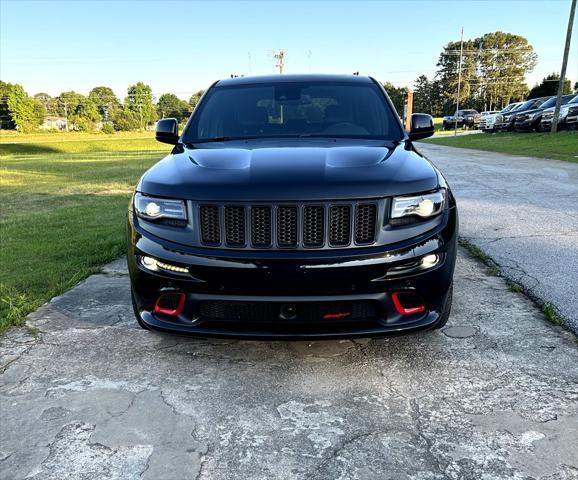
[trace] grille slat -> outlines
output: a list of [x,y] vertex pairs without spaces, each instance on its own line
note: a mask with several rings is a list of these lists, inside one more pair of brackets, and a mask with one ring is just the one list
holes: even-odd
[[375,239],[376,220],[377,214],[377,208],[375,204],[359,204],[356,208],[356,215],[355,238],[356,243],[363,244],[373,243]]
[[217,245],[221,243],[220,228],[220,222],[219,207],[215,205],[200,205],[200,215],[201,237],[203,243],[213,245]]
[[297,217],[297,206],[280,206],[277,210],[277,242],[279,246],[286,247],[296,247],[298,242]]
[[324,221],[324,206],[308,206],[310,205],[304,207],[303,212],[303,244],[307,247],[319,247],[323,245],[325,228]]
[[251,209],[251,242],[253,246],[262,248],[271,246],[272,241],[271,226],[271,207],[267,206],[253,206]]
[[344,246],[349,244],[351,231],[350,228],[350,216],[351,209],[349,205],[337,205],[331,207],[330,211],[329,230],[329,243],[333,246]]
[[245,243],[245,208],[240,206],[225,206],[225,240],[227,245],[232,246],[243,246]]
[[378,212],[378,203],[349,201],[333,204],[329,202],[322,204],[304,203],[298,204],[238,204],[234,205],[222,204],[199,204],[199,221],[201,244],[214,247],[251,248],[256,249],[276,247],[281,248],[344,248],[352,244],[359,245],[372,245],[376,240]]

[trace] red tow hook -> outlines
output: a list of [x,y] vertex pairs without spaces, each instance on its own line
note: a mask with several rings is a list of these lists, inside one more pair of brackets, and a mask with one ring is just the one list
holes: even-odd
[[[183,310],[185,303],[185,293],[175,293],[171,292],[160,295],[155,304],[154,308],[154,312],[164,314],[170,316],[178,316]],[[176,296],[178,300],[175,298]]]
[[[420,299],[417,295],[411,292],[396,292],[392,294],[392,300],[396,309],[399,314],[404,315],[409,315],[423,312],[427,309],[423,303],[415,305],[415,300]],[[399,296],[407,296],[414,301],[412,302],[414,306],[409,306],[407,307],[402,304],[403,299]]]

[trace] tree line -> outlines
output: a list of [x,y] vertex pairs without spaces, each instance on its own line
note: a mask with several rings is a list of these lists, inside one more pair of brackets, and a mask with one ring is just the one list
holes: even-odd
[[130,86],[122,103],[110,87],[100,86],[93,88],[86,96],[74,91],[66,91],[57,96],[52,97],[46,93],[40,93],[30,96],[21,85],[0,81],[0,129],[17,129],[24,132],[37,129],[49,117],[64,119],[67,130],[86,131],[101,130],[106,133],[144,129],[154,124],[159,118],[174,117],[183,122],[189,116],[205,91],[201,90],[193,94],[187,102],[170,93],[162,94],[156,102],[150,86],[142,82]]
[[[462,48],[461,41],[452,41],[444,46],[438,58],[436,71],[432,78],[421,74],[414,82],[414,98],[413,111],[427,112],[435,116],[441,116],[453,113],[456,109],[458,82],[460,83],[459,107],[476,109],[480,111],[500,109],[512,102],[542,96],[557,94],[559,74],[553,74],[546,77],[541,83],[530,90],[525,81],[526,75],[532,72],[537,62],[537,56],[527,39],[519,35],[499,31],[485,34],[479,37],[464,40]],[[572,93],[569,79],[565,84],[565,93]],[[578,89],[578,81],[574,88]]]
[[[471,39],[450,42],[444,46],[437,60],[437,69],[432,78],[422,74],[414,81],[413,112],[425,112],[437,117],[452,113],[456,110],[458,82],[460,86],[459,104],[463,108],[473,108],[479,110],[497,110],[514,101],[557,94],[559,74],[554,73],[547,76],[541,83],[530,89],[525,81],[526,75],[532,72],[537,62],[537,56],[526,38],[519,35],[497,31]],[[64,119],[66,128],[70,130],[88,131],[98,129],[107,132],[144,129],[154,124],[158,118],[174,117],[183,122],[196,106],[204,91],[195,92],[187,102],[170,93],[162,94],[156,102],[150,86],[140,82],[130,86],[122,103],[110,88],[103,86],[93,88],[87,96],[73,91],[63,92],[54,98],[43,92],[30,97],[21,85],[0,81],[0,128],[28,131],[38,128],[48,116]],[[383,85],[400,115],[409,88],[396,86],[386,81]],[[570,81],[566,80],[563,93],[571,93]],[[578,81],[573,87],[578,92]]]

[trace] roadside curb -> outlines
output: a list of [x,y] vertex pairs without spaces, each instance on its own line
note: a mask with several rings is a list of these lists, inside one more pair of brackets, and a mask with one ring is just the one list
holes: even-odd
[[546,301],[535,294],[532,290],[521,283],[511,278],[504,270],[498,262],[497,262],[482,249],[466,237],[459,236],[458,241],[459,245],[469,252],[470,254],[484,264],[488,269],[487,273],[494,276],[498,276],[504,279],[512,292],[523,294],[537,306],[548,321],[555,326],[561,327],[565,330],[571,333],[578,339],[578,333],[569,328],[569,321],[559,310],[555,305]]

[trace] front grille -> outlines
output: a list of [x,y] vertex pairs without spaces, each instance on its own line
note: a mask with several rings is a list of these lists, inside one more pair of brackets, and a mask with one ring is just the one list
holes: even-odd
[[297,249],[320,248],[343,248],[352,244],[363,245],[372,245],[376,240],[378,213],[377,202],[354,202],[347,202],[316,204],[238,204],[232,205],[222,204],[199,204],[200,241],[205,246],[261,249],[266,248]]
[[[312,322],[321,321],[325,322],[336,321],[346,321],[375,318],[379,316],[379,308],[375,301],[363,300],[332,302],[298,302],[289,304],[280,302],[258,302],[211,300],[205,300],[198,303],[198,313],[203,320],[238,320],[250,322],[266,322],[297,321]],[[283,317],[283,311],[290,304],[294,315],[292,318]]]

